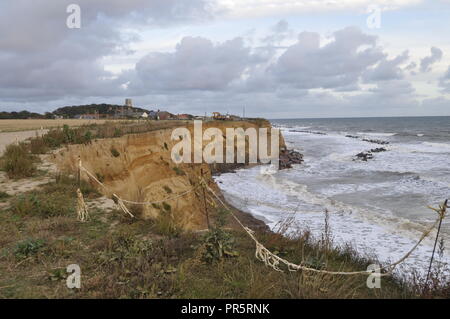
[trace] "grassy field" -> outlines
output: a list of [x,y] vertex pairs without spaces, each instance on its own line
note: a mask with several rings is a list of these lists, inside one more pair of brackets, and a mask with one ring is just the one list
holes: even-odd
[[30,119],[24,120],[18,119],[20,120],[0,120],[0,132],[12,132],[30,130],[38,130],[42,128],[46,129],[68,125],[71,127],[76,127],[84,125],[97,124],[103,124],[106,122],[112,122],[125,121],[123,120],[104,120],[72,119],[34,119]]
[[[398,282],[383,278],[382,289],[368,289],[366,285],[367,276],[336,276],[303,272],[279,272],[267,267],[254,257],[255,245],[244,232],[227,222],[224,227],[205,233],[179,232],[160,225],[158,221],[131,219],[118,210],[107,210],[91,206],[89,222],[82,223],[76,220],[75,179],[60,176],[50,183],[38,189],[10,199],[11,205],[0,213],[0,298],[410,298],[416,296]],[[299,233],[291,239],[276,233],[261,231],[256,234],[267,247],[282,257],[297,263],[304,259],[307,265],[351,271],[365,269],[370,261],[361,258],[349,248],[332,249],[311,240],[308,232]],[[66,267],[71,264],[79,264],[82,270],[82,288],[73,290],[66,287]],[[91,202],[99,195],[87,185],[83,185],[83,193]],[[224,246],[229,251],[220,258],[214,254],[215,249]]]

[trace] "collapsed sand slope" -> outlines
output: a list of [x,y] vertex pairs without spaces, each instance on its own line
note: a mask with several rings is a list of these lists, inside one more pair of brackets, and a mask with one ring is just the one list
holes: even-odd
[[[195,190],[181,197],[166,201],[164,205],[143,205],[142,218],[154,218],[162,212],[169,210],[176,222],[186,229],[204,229],[206,225],[206,219],[204,214],[203,197],[201,189],[197,187],[203,169],[205,179],[210,179],[211,173],[208,164],[175,164],[171,158],[171,149],[178,141],[171,141],[172,129],[162,129],[160,130],[146,133],[134,134],[112,139],[97,140],[88,145],[72,145],[55,155],[55,161],[61,170],[76,172],[79,155],[84,167],[97,176],[108,188],[110,192],[99,189],[107,195],[114,193],[127,200],[142,202],[150,202],[161,201],[193,189]],[[249,127],[259,128],[257,124],[245,122],[226,122],[216,121],[203,124],[203,130],[212,127],[217,127],[225,133],[225,128],[234,127],[241,127],[245,129]],[[193,136],[193,125],[187,126]],[[264,127],[270,126],[269,122],[262,122]],[[203,142],[204,146],[209,142]],[[216,185],[211,185],[216,189]]]

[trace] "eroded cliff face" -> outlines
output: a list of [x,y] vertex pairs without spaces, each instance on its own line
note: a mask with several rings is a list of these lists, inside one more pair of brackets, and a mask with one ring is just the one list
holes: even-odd
[[[70,145],[65,149],[56,154],[54,159],[60,170],[72,173],[77,172],[78,158],[80,158],[84,167],[97,176],[100,181],[106,185],[108,191],[98,188],[105,196],[110,196],[114,193],[126,200],[141,202],[150,202],[161,201],[193,189],[195,190],[178,198],[165,201],[165,205],[159,204],[142,206],[141,218],[155,218],[162,213],[170,213],[178,225],[186,229],[206,229],[206,223],[202,190],[198,186],[201,176],[201,172],[212,188],[218,191],[217,187],[211,178],[211,171],[208,164],[175,164],[171,158],[172,147],[180,141],[171,141],[173,128],[144,133],[127,135],[119,138],[97,140],[87,145]],[[203,130],[212,127],[217,127],[225,133],[225,128],[271,127],[268,121],[250,122],[213,121],[213,122],[203,123]],[[193,136],[193,125],[186,125],[189,130]],[[284,147],[284,141],[281,137],[280,146]],[[86,174],[82,174],[83,179],[89,180]],[[204,145],[210,142],[203,141]]]

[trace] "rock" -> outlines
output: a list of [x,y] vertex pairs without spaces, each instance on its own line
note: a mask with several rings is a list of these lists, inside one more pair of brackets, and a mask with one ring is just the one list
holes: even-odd
[[293,164],[302,164],[303,162],[303,155],[297,151],[284,149],[280,151],[279,168],[280,170],[284,169],[291,168]]
[[376,149],[371,149],[370,152],[373,153],[385,152],[388,150],[384,148],[374,148]]
[[322,132],[313,131],[305,130],[290,130],[290,132],[295,132],[306,133],[318,135],[327,135],[326,133]]
[[387,145],[390,143],[387,141],[372,139],[365,139],[367,138],[361,140],[371,143],[383,145]]
[[366,160],[371,159],[373,158],[373,154],[369,152],[361,152],[356,155],[357,159],[364,161],[368,161]]

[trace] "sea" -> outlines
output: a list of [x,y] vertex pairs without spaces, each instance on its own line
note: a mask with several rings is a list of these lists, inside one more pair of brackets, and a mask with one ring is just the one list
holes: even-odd
[[[304,163],[268,175],[260,166],[216,176],[216,181],[229,202],[244,211],[263,221],[275,231],[283,222],[296,230],[308,230],[318,240],[325,231],[325,210],[327,210],[333,245],[342,247],[350,245],[361,255],[376,259],[382,264],[387,264],[400,258],[414,246],[422,234],[437,219],[437,213],[427,206],[436,207],[450,197],[450,117],[397,117],[391,118],[280,119],[270,121],[274,127],[280,128],[288,147],[304,154]],[[423,275],[428,269],[436,234],[434,231],[396,271],[403,276],[415,274]],[[442,222],[441,237],[444,245],[436,259],[442,266],[450,263],[450,215]],[[374,158],[363,161],[355,155],[378,148],[385,148],[383,152],[372,152]]]

